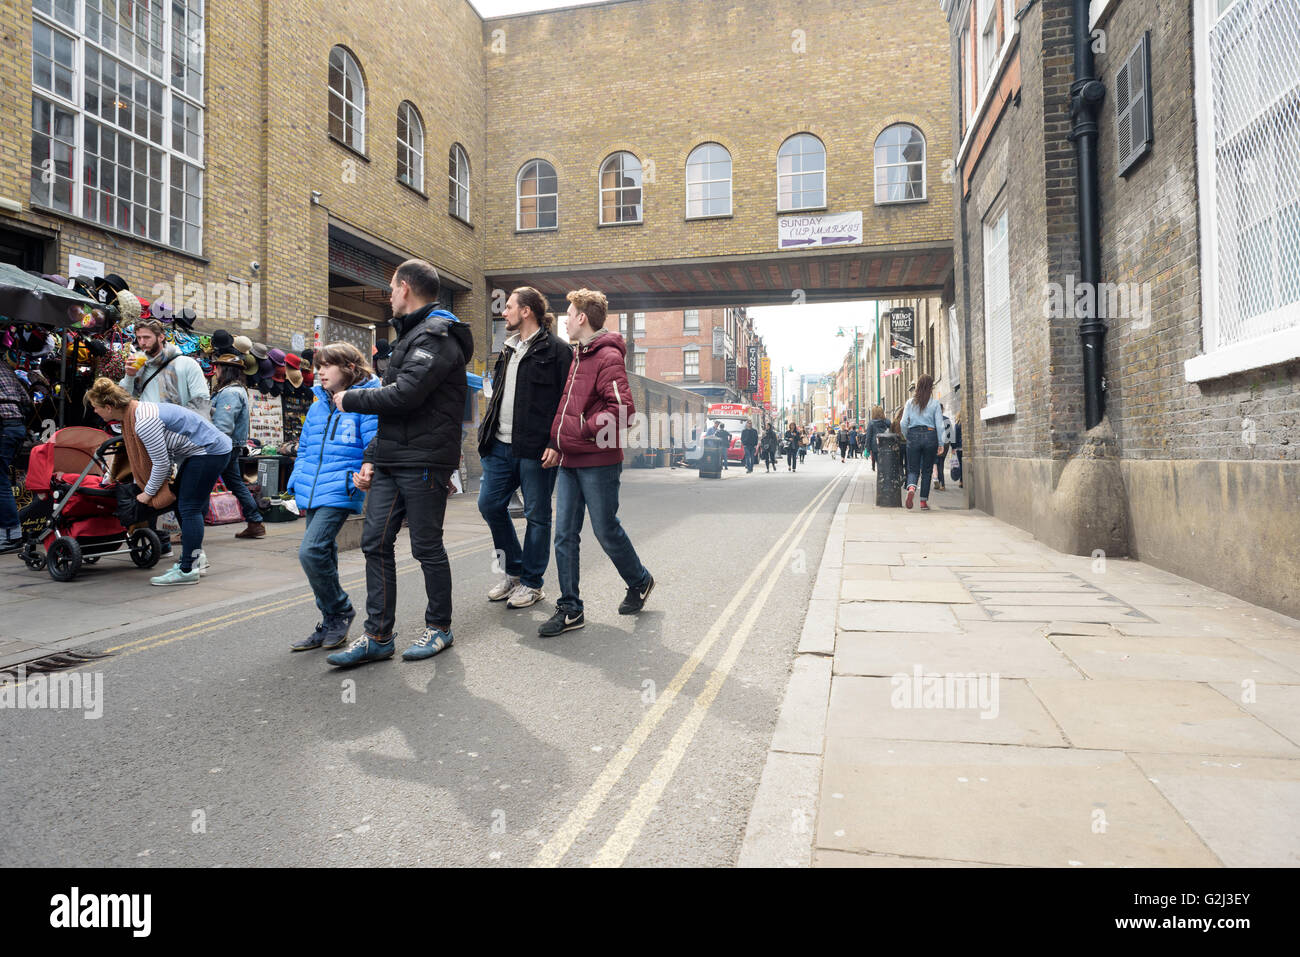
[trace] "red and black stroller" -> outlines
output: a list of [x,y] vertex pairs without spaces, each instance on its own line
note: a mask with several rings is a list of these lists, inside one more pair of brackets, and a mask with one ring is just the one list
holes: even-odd
[[[123,450],[123,439],[92,427],[69,427],[56,431],[50,441],[32,448],[25,482],[34,499],[22,516],[28,529],[20,555],[27,566],[35,571],[45,567],[54,581],[72,581],[84,563],[93,565],[101,556],[119,551],[125,545],[137,568],[152,568],[160,559],[162,544],[158,534],[143,523],[126,527],[118,517],[122,486],[110,479],[106,456]],[[41,520],[38,530],[29,530],[32,517]]]

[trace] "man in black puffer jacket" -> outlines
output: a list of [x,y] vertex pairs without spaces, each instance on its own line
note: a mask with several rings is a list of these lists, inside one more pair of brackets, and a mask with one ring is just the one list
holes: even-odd
[[443,524],[450,473],[459,467],[467,386],[465,368],[473,353],[472,332],[452,314],[435,307],[440,282],[436,268],[422,260],[409,260],[397,268],[390,283],[395,339],[381,388],[338,392],[333,399],[340,411],[378,414],[378,433],[365,452],[362,470],[353,476],[357,489],[368,490],[362,543],[367,575],[367,617],[364,634],[345,650],[327,657],[329,664],[347,667],[393,656],[396,601],[395,540],[404,519],[409,529],[413,555],[422,566],[428,603],[423,634],[403,654],[404,661],[429,658],[452,644],[452,584],[449,560],[443,542]]

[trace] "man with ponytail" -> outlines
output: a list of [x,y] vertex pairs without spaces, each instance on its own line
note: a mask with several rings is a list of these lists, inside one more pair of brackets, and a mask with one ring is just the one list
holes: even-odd
[[[551,551],[552,498],[557,472],[542,466],[543,452],[556,447],[549,434],[568,375],[574,352],[553,330],[555,319],[544,296],[531,286],[514,289],[506,303],[504,313],[508,335],[491,375],[494,388],[488,410],[479,428],[479,449],[483,471],[478,502],[479,510],[490,529],[503,577],[488,593],[489,601],[505,600],[508,608],[525,608],[545,598],[542,586]],[[509,512],[510,499],[517,489],[522,490],[526,527],[522,549]]]

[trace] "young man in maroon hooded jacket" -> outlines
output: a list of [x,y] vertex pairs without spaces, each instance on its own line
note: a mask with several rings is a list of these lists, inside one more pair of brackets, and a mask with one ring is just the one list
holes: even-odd
[[561,594],[555,615],[538,629],[541,636],[550,637],[585,626],[583,604],[579,595],[579,543],[584,511],[589,512],[595,537],[627,585],[627,593],[618,610],[621,615],[639,613],[654,586],[654,579],[641,562],[617,516],[621,465],[620,427],[625,427],[635,411],[625,369],[626,346],[623,338],[604,329],[608,303],[603,293],[583,289],[569,293],[566,332],[576,351],[551,429],[551,442],[542,459],[543,467],[559,467],[556,485],[555,548],[557,572]]

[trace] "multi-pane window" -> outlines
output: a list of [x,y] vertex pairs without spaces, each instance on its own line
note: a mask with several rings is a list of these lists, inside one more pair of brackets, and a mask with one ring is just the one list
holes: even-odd
[[470,175],[468,156],[460,144],[453,144],[449,153],[449,211],[451,215],[469,223]]
[[698,309],[684,310],[683,332],[687,335],[697,335],[700,329]]
[[731,198],[732,190],[732,161],[729,152],[718,143],[705,143],[695,148],[688,157],[686,167],[687,195],[687,218],[694,218],[731,215],[732,210]]
[[637,223],[642,222],[642,167],[640,162],[632,153],[620,152],[612,155],[602,164],[600,172],[600,224]]
[[919,129],[907,124],[896,124],[883,131],[875,142],[875,203],[887,203],[926,199],[925,156],[925,141]]
[[1300,39],[1300,5],[1290,0],[1199,0],[1195,8],[1198,78],[1196,90],[1200,137],[1202,276],[1205,353],[1230,350],[1208,363],[1196,358],[1189,363],[1188,377],[1197,379],[1279,361],[1300,354],[1300,61],[1294,50]]
[[636,351],[633,357],[633,371],[635,375],[645,376],[646,372],[646,361],[647,353],[643,351]]
[[997,7],[1000,0],[979,0],[977,24],[980,32],[978,88],[982,90],[987,82],[992,66],[996,59],[999,45],[998,38]]
[[824,146],[818,138],[810,134],[802,133],[791,137],[782,144],[778,153],[778,210],[785,211],[826,207],[826,154]]
[[202,250],[203,117],[202,72],[204,37],[203,0],[34,0],[32,30],[32,138],[30,164],[30,194],[32,203],[196,254]]
[[684,361],[683,372],[684,376],[699,376],[699,356],[700,354],[698,349],[688,349],[683,352]]
[[634,335],[639,338],[643,338],[646,333],[646,312],[636,312],[633,314],[634,326]]
[[517,230],[554,229],[558,226],[557,196],[557,178],[554,166],[543,160],[533,160],[525,164],[519,175],[517,190]]
[[419,192],[424,191],[424,130],[422,120],[414,104],[409,101],[403,101],[399,106],[397,117],[397,177],[399,181]]
[[351,53],[341,46],[336,46],[331,49],[329,60],[329,132],[333,136],[355,150],[364,153],[365,149],[365,84],[359,65]]
[[1000,211],[993,214],[984,222],[984,275],[986,399],[980,415],[985,419],[1008,414],[1014,411],[1009,268],[1008,215],[1004,204]]

